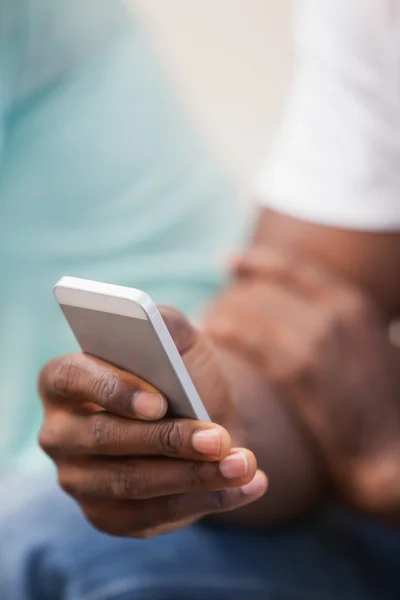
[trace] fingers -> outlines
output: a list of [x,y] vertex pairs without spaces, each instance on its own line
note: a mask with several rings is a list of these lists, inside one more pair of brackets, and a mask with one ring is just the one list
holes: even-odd
[[[160,420],[166,415],[168,408],[167,400],[154,387],[135,376],[125,372],[96,358],[83,354],[76,354],[55,359],[44,367],[39,377],[39,392],[45,404],[68,405],[75,411],[88,412],[88,407],[92,410],[97,407],[117,415],[132,419],[151,420]],[[216,371],[220,374],[218,365],[213,362],[213,357],[204,335],[200,334],[179,311],[169,307],[162,307],[160,311],[178,349],[191,373],[195,386],[208,397],[208,387],[204,384],[208,381],[217,388],[218,384]]]
[[104,459],[96,463],[92,461],[61,465],[59,469],[59,481],[64,490],[71,495],[82,500],[83,498],[117,500],[140,500],[185,493],[196,493],[208,490],[218,490],[245,485],[253,480],[257,469],[256,459],[250,451],[243,449],[237,449],[219,463],[199,462],[162,459]]
[[311,333],[317,328],[320,311],[311,303],[272,281],[242,281],[235,284],[216,301],[206,316],[204,324],[205,329],[214,340],[221,344],[239,351],[255,366],[261,367],[267,376],[273,380],[280,379],[284,374],[292,372],[303,361],[302,357],[307,354]]
[[376,314],[376,309],[372,298],[360,287],[351,284],[347,281],[338,277],[329,267],[325,268],[307,260],[307,256],[299,259],[292,254],[285,253],[279,250],[263,247],[252,247],[243,256],[236,258],[232,261],[232,272],[239,277],[261,278],[275,282],[292,291],[302,295],[304,299],[324,307],[329,311],[334,312],[338,315],[357,315]]
[[227,489],[220,491],[205,491],[193,494],[181,494],[147,500],[111,502],[105,501],[100,501],[81,504],[84,512],[93,525],[102,531],[114,535],[129,537],[143,537],[143,532],[150,531],[162,526],[201,517],[206,515],[234,510],[253,502],[262,497],[267,489],[267,478],[261,471],[257,471],[256,475],[250,483],[238,488]]
[[39,392],[44,401],[52,403],[70,405],[74,409],[79,405],[95,405],[114,414],[132,419],[157,420],[164,417],[168,408],[166,399],[149,384],[132,375],[102,361],[84,354],[77,354],[57,359],[45,366],[39,377]]
[[235,258],[232,262],[232,270],[235,275],[240,276],[252,276],[268,277],[282,281],[295,286],[304,293],[314,295],[320,292],[322,288],[332,284],[334,278],[324,270],[320,268],[315,264],[311,264],[305,260],[299,260],[294,256],[275,249],[263,247],[254,247],[247,250],[243,256]]
[[220,426],[196,421],[167,419],[154,423],[127,420],[104,412],[97,413],[87,416],[71,413],[61,413],[57,410],[53,419],[50,414],[44,424],[39,441],[45,452],[55,460],[63,456],[87,456],[91,455],[114,456],[161,456],[191,460],[201,460],[212,461],[221,460],[230,453],[232,442],[230,436],[226,430]]

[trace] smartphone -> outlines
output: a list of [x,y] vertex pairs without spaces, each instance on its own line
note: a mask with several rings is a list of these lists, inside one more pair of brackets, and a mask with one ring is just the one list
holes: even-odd
[[146,293],[136,289],[70,277],[64,277],[54,286],[54,294],[83,352],[106,361],[121,369],[140,377],[163,393],[169,402],[169,414],[174,417],[196,419],[203,421],[211,421],[204,406],[156,305]]

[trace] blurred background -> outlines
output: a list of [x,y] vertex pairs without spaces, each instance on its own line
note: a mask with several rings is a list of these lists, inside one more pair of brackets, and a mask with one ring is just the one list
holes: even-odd
[[[43,458],[36,441],[42,417],[35,381],[40,368],[50,359],[78,348],[50,292],[55,282],[64,274],[136,287],[147,291],[158,303],[174,305],[195,319],[226,280],[226,256],[244,244],[252,226],[253,188],[260,164],[273,141],[291,74],[291,15],[295,0],[67,0],[0,0],[0,91],[0,143],[2,154],[2,184],[0,188],[0,270],[8,284],[0,290],[0,329],[4,343],[0,347],[0,399],[13,397],[13,405],[0,401],[0,472],[41,470]],[[128,20],[126,3],[133,14]]]
[[291,15],[295,0],[190,0],[128,0],[148,31],[153,45],[174,81],[179,93],[198,128],[210,146],[222,159],[242,198],[249,198],[260,163],[273,138],[290,78],[292,64]]

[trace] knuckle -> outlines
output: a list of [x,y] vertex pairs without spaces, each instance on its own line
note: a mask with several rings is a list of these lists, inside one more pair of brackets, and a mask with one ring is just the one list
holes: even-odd
[[110,432],[110,424],[108,419],[104,418],[104,414],[95,414],[90,421],[90,438],[95,448],[100,447],[102,448],[108,444],[113,435],[113,432]]
[[63,400],[75,397],[83,397],[106,408],[117,405],[123,392],[121,381],[113,371],[105,367],[99,367],[94,370],[90,368],[89,359],[81,355],[71,355],[56,360],[46,365],[40,374],[38,383],[40,395],[46,400],[47,396],[54,397],[59,400]]
[[208,512],[223,512],[232,509],[234,506],[231,495],[228,491],[224,490],[209,493],[207,505]]
[[48,437],[44,427],[42,427],[38,437],[38,442],[40,447],[43,451],[47,453],[48,449],[51,447],[51,443],[49,437]]
[[120,390],[119,379],[111,372],[103,371],[100,376],[91,380],[90,385],[91,389],[90,390],[91,395],[97,400],[98,404],[104,407],[115,406],[119,398]]
[[48,456],[53,457],[56,453],[56,451],[59,445],[57,437],[53,429],[46,424],[42,428],[39,434],[38,441],[40,447]]
[[142,478],[138,476],[137,470],[131,462],[129,465],[125,465],[120,468],[118,472],[112,475],[111,488],[112,495],[117,499],[129,498],[130,499],[136,499],[140,497],[144,484]]
[[127,429],[122,426],[107,414],[103,413],[93,414],[89,421],[89,432],[92,449],[97,450],[117,449],[123,444],[127,437]]
[[190,487],[202,487],[206,486],[209,482],[209,478],[210,472],[214,467],[212,464],[204,463],[194,461],[187,464],[187,482]]
[[167,455],[178,456],[181,452],[185,442],[185,437],[183,434],[181,424],[176,421],[170,420],[172,421],[165,421],[159,424],[157,430],[157,434],[158,442],[163,452]]
[[57,361],[52,370],[53,373],[51,381],[51,387],[54,394],[61,398],[65,398],[74,395],[78,394],[81,386],[82,378],[82,370],[75,357],[71,356]]

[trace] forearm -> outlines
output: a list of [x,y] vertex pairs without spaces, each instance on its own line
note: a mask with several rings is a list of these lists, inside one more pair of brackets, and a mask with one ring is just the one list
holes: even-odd
[[273,527],[304,516],[314,510],[324,499],[325,487],[317,455],[310,440],[287,408],[284,401],[252,366],[238,355],[230,350],[220,347],[221,361],[231,384],[236,402],[238,428],[234,432],[230,423],[226,425],[239,445],[248,447],[256,454],[260,468],[265,471],[269,479],[269,491],[261,501],[246,508],[217,518],[227,524],[241,526]]

